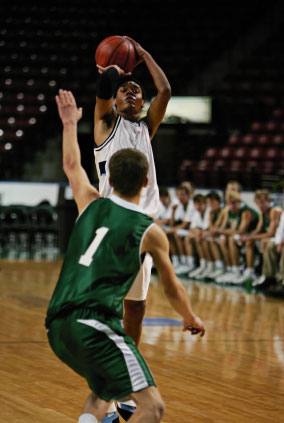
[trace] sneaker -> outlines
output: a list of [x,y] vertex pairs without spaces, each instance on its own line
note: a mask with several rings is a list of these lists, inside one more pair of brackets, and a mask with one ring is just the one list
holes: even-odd
[[227,283],[231,281],[235,276],[236,275],[232,272],[228,272],[230,271],[223,273],[223,274],[216,278],[215,277],[215,282],[220,283]]
[[231,281],[231,283],[237,285],[241,285],[243,284],[249,279],[255,280],[256,279],[256,275],[255,274],[251,275],[248,275],[245,271],[242,275],[238,275],[238,273]]
[[256,287],[263,284],[266,278],[266,276],[264,275],[262,275],[260,276],[253,281],[252,284],[253,287]]
[[220,269],[216,269],[212,272],[210,273],[212,274],[208,275],[208,279],[213,280],[214,280],[219,277],[225,273],[225,270],[221,268]]
[[211,268],[206,267],[203,271],[204,272],[202,272],[196,276],[196,279],[199,280],[204,280],[209,279],[209,277],[213,272],[214,270]]
[[135,413],[136,409],[136,407],[130,406],[122,403],[118,403],[117,405],[117,409],[120,415],[125,421],[129,420],[130,417]]
[[182,263],[178,262],[175,264],[172,263],[173,267],[175,270],[181,266],[181,264]]
[[189,278],[194,278],[205,270],[205,268],[200,266],[200,267],[197,268],[189,272],[188,275]]
[[272,286],[276,285],[276,279],[272,277],[268,277],[264,275],[261,275],[261,276],[254,281],[253,280],[252,286],[257,289],[266,289]]
[[182,274],[186,274],[187,273],[191,270],[193,269],[191,267],[187,265],[182,265],[182,264],[180,265],[174,269],[176,274],[178,275]]
[[109,413],[105,415],[101,421],[101,423],[120,423],[119,417],[117,413],[115,412],[111,413]]

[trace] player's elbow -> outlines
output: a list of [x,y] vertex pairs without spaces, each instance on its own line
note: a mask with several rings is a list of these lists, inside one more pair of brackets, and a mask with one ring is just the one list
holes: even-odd
[[161,92],[160,92],[163,97],[164,98],[168,100],[171,98],[171,93],[172,95],[171,88],[171,87],[169,83],[166,84],[162,87]]
[[67,157],[63,159],[63,168],[64,172],[67,176],[71,173],[73,172],[77,165],[77,161],[70,157]]

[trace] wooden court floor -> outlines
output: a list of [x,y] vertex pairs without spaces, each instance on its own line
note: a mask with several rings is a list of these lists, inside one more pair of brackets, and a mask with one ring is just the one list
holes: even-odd
[[[183,281],[195,311],[204,320],[208,332],[202,340],[182,331],[178,325],[179,316],[169,307],[158,278],[153,276],[148,297],[146,319],[151,326],[144,326],[140,348],[153,373],[166,404],[165,423],[279,423],[284,422],[284,301],[247,293],[243,289],[222,287],[212,284]],[[83,403],[89,392],[86,382],[70,370],[55,357],[48,344],[44,327],[45,312],[60,270],[61,262],[17,262],[1,260],[0,265],[0,422],[25,423],[69,423],[77,421]]]

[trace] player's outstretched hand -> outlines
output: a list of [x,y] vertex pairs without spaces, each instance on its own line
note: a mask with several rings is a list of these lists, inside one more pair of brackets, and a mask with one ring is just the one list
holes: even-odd
[[111,67],[112,67],[116,68],[119,74],[119,77],[122,77],[129,76],[133,73],[129,72],[127,73],[117,65],[113,64],[106,67],[103,67],[97,64],[98,72],[101,74]]
[[205,328],[204,324],[200,318],[196,316],[195,316],[190,323],[188,321],[184,321],[184,325],[183,330],[186,331],[186,330],[190,331],[192,335],[195,335],[200,334],[201,337],[203,337],[205,333]]
[[74,97],[71,91],[68,91],[60,89],[59,94],[55,97],[58,108],[58,112],[63,124],[77,123],[81,118],[82,116],[82,108],[78,108]]

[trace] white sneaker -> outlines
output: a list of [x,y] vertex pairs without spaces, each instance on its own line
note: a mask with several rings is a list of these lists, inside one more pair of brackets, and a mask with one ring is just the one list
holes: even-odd
[[216,278],[215,277],[215,282],[220,283],[227,283],[231,281],[235,276],[236,275],[232,272],[226,272],[220,276]]
[[253,287],[263,284],[266,278],[266,276],[265,275],[261,275],[261,276],[257,278],[254,281],[253,279],[252,285]]
[[240,285],[244,283],[249,279],[253,279],[252,280],[256,279],[256,275],[254,274],[248,274],[245,270],[244,273],[241,275],[236,274],[236,275],[230,282],[233,284]]
[[175,272],[177,275],[181,274],[185,274],[192,270],[192,268],[187,265],[180,264],[178,267],[174,268]]
[[209,275],[208,276],[209,279],[214,280],[222,275],[226,272],[225,269],[219,268],[220,269],[216,269]]
[[179,262],[175,264],[172,263],[173,267],[175,270],[181,266],[181,263]]
[[188,273],[188,277],[190,278],[194,278],[205,270],[205,268],[200,266],[199,267],[192,271]]
[[196,276],[196,279],[200,280],[204,279],[208,279],[210,275],[210,279],[211,277],[212,272],[213,274],[214,269],[206,267],[203,271],[204,272],[202,272]]

